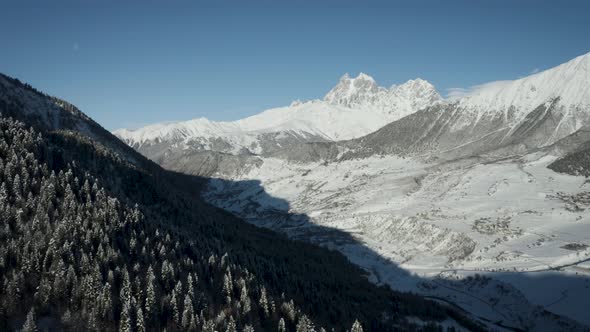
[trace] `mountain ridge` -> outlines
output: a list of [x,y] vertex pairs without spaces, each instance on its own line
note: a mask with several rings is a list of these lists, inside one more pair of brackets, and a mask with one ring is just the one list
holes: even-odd
[[[248,118],[231,122],[213,122],[203,118],[184,122],[152,126],[133,131],[121,130],[113,132],[125,142],[156,161],[172,164],[174,159],[194,152],[207,150],[240,155],[266,155],[283,156],[288,150],[301,151],[301,145],[351,140],[364,143],[334,143],[355,150],[368,150],[354,155],[366,155],[369,150],[381,153],[421,153],[420,151],[448,151],[464,145],[468,147],[462,151],[454,151],[450,157],[476,153],[510,144],[518,144],[547,146],[576,131],[590,120],[590,52],[549,69],[516,80],[492,82],[477,86],[460,98],[442,99],[431,84],[421,79],[410,80],[400,85],[394,85],[389,88],[380,87],[372,77],[362,72],[355,79],[346,73],[321,101],[295,102],[289,107],[268,110]],[[393,149],[385,147],[393,142],[400,147]],[[525,126],[530,137],[523,137]],[[418,123],[423,123],[426,127],[416,128]],[[536,109],[545,111],[534,116]],[[534,135],[535,129],[544,131]],[[377,141],[370,137],[381,137]]]
[[[372,132],[388,123],[441,100],[440,96],[431,84],[423,80],[411,80],[399,86],[394,86],[389,89],[379,87],[371,77],[361,73],[357,78],[351,79],[346,74],[323,100],[312,100],[305,102],[294,102],[290,106],[270,109],[246,118],[229,122],[217,122],[202,118],[181,122],[152,125],[134,130],[119,129],[113,133],[133,147],[141,149],[145,145],[154,145],[164,143],[183,145],[186,149],[209,150],[239,154],[245,152],[256,154],[262,154],[272,151],[267,146],[283,147],[291,141],[332,141],[356,138]],[[345,91],[344,84],[354,88]],[[352,100],[341,98],[342,93]],[[222,147],[214,142],[223,142]]]
[[375,154],[380,155],[394,154],[424,158],[439,158],[450,160],[498,151],[503,154],[522,153],[551,145],[590,124],[590,52],[557,66],[521,79],[484,84],[467,95],[460,98],[454,98],[440,102],[395,121],[365,136],[348,141],[323,144],[308,143],[292,148],[292,153],[278,151],[273,155],[302,162],[313,161],[323,158],[330,160],[367,157]]

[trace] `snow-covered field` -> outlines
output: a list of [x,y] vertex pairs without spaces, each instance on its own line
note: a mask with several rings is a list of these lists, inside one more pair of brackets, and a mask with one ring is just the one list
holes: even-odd
[[276,159],[265,159],[263,165],[238,178],[211,180],[206,197],[210,202],[233,212],[258,225],[283,231],[296,238],[303,238],[343,252],[350,260],[366,269],[374,282],[387,284],[396,289],[414,291],[442,301],[448,301],[486,319],[519,328],[547,326],[552,319],[540,307],[590,325],[590,315],[586,315],[590,297],[590,197],[590,185],[582,178],[555,173],[546,167],[555,157],[539,154],[493,161],[470,159],[441,164],[428,164],[409,158],[405,159],[393,156],[377,157],[326,164],[295,164]]

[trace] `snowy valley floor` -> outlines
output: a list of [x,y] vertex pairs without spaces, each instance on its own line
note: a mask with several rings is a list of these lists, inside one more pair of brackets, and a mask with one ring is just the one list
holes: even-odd
[[487,320],[518,328],[550,328],[558,319],[541,308],[590,326],[590,316],[586,314],[590,296],[590,188],[583,178],[556,173],[546,167],[555,158],[541,154],[531,154],[526,156],[486,162],[480,159],[463,160],[439,164],[429,164],[410,159],[388,156],[326,164],[295,164],[276,159],[265,159],[263,165],[237,177],[211,180],[208,191],[204,195],[208,201],[238,215],[255,224],[284,232],[295,238],[303,239],[341,251],[353,262],[367,270],[373,282],[391,285],[394,289],[414,291],[440,301],[449,302]]

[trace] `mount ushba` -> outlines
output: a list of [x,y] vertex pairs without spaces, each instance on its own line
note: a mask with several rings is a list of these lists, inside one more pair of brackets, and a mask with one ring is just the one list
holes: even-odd
[[429,83],[418,79],[385,90],[364,73],[353,79],[345,75],[324,99],[272,110],[232,123],[207,123],[216,130],[203,131],[193,122],[146,127],[135,131],[117,131],[117,135],[143,154],[171,170],[215,176],[202,196],[208,201],[257,225],[340,251],[369,273],[371,281],[397,289],[413,291],[460,307],[485,321],[497,323],[498,327],[531,330],[559,330],[564,316],[590,325],[586,309],[590,295],[590,190],[584,178],[576,174],[588,174],[590,157],[590,53],[556,67],[518,80],[488,83],[474,88],[461,97],[443,100]]

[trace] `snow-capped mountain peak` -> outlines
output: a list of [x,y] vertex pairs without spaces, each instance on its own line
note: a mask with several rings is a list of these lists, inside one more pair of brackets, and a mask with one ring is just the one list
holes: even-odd
[[420,78],[415,78],[417,79],[410,80],[400,85],[393,85],[390,89],[398,92],[399,93],[404,93],[409,95],[413,93],[417,95],[420,95],[426,92],[436,91],[435,87],[429,82]]
[[335,87],[326,94],[324,101],[330,104],[342,106],[357,109],[372,109],[383,113],[390,117],[392,121],[396,120],[435,103],[442,99],[432,84],[425,80],[419,78],[411,80],[399,85],[394,85],[389,88],[380,87],[372,77],[364,73],[360,73],[356,78],[351,78],[347,73],[343,76]]
[[328,92],[324,98],[325,101],[331,104],[335,104],[349,107],[354,105],[358,101],[368,97],[377,93],[379,89],[379,87],[374,79],[370,76],[362,72],[355,78],[351,78],[348,73],[343,75],[336,86]]

